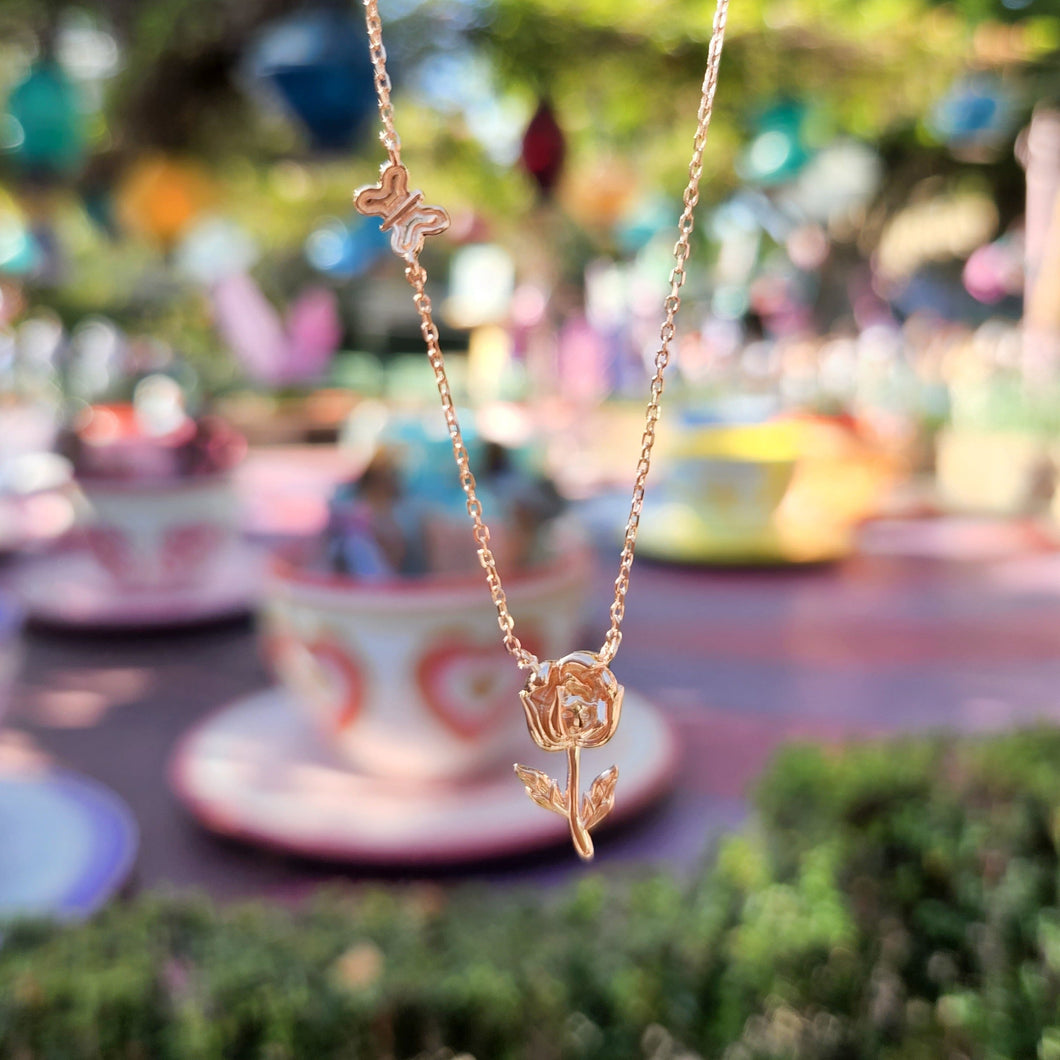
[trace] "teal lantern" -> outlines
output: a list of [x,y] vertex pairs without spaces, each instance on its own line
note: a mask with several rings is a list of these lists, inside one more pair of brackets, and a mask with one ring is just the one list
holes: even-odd
[[34,178],[54,179],[73,175],[78,171],[85,157],[86,141],[83,115],[77,90],[55,63],[45,61],[36,65],[10,92],[3,121],[5,128],[4,144],[8,155],[24,175]]
[[758,117],[754,137],[741,154],[739,165],[740,174],[747,180],[761,186],[780,184],[796,176],[810,158],[803,139],[806,109],[802,104],[786,100],[771,106]]

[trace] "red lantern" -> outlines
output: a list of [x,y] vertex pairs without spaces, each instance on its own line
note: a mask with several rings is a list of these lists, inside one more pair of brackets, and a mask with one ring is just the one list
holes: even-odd
[[566,149],[565,137],[548,102],[542,99],[525,132],[522,143],[521,162],[535,182],[542,196],[549,197],[561,176]]

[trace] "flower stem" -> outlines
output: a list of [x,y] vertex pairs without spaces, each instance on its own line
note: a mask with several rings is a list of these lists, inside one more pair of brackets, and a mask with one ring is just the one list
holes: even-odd
[[573,843],[580,857],[584,860],[591,860],[594,853],[593,843],[581,819],[579,809],[580,798],[579,785],[579,765],[580,747],[574,746],[568,748],[568,779],[567,788],[568,816]]

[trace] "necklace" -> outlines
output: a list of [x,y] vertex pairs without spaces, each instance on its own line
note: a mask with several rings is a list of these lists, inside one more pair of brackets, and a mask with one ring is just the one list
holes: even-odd
[[712,114],[729,0],[717,0],[690,164],[664,312],[631,503],[604,643],[598,651],[577,651],[557,660],[541,661],[521,644],[507,602],[456,412],[426,284],[428,275],[418,259],[426,237],[446,231],[450,220],[442,207],[424,205],[421,191],[409,191],[409,174],[401,159],[401,145],[395,127],[378,0],[363,0],[382,129],[379,137],[388,154],[377,183],[357,190],[353,199],[359,213],[380,218],[382,230],[390,232],[392,250],[402,258],[443,409],[476,544],[506,650],[529,676],[520,697],[531,737],[543,750],[567,752],[568,771],[566,788],[539,770],[516,764],[515,771],[533,802],[568,819],[575,850],[586,861],[594,856],[590,832],[613,808],[618,771],[614,765],[595,778],[583,798],[579,786],[580,751],[604,746],[618,728],[624,691],[609,668],[622,640],[621,629],[663,387],[690,247],[707,135]]

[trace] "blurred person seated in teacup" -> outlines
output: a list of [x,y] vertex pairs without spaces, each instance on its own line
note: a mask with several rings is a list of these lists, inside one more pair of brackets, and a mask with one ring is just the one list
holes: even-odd
[[485,447],[481,480],[499,503],[505,514],[505,543],[509,552],[511,565],[522,568],[529,567],[546,559],[546,527],[565,510],[565,502],[551,479],[544,475],[531,476],[516,466],[511,449],[491,440]]
[[326,534],[328,563],[334,571],[367,580],[379,580],[396,576],[420,577],[429,572],[426,519],[422,506],[406,495],[399,469],[393,453],[381,449],[371,460],[359,478],[338,487],[332,497]]
[[[332,571],[372,582],[389,578],[464,573],[478,568],[477,551],[462,512],[456,513],[422,502],[406,490],[397,454],[389,449],[379,449],[358,479],[340,485],[332,495],[325,537],[325,560]],[[486,507],[497,515],[491,519],[491,548],[508,566],[527,569],[547,559],[547,528],[565,507],[553,483],[545,477],[532,475],[517,466],[509,449],[491,441],[484,451],[477,489]]]

